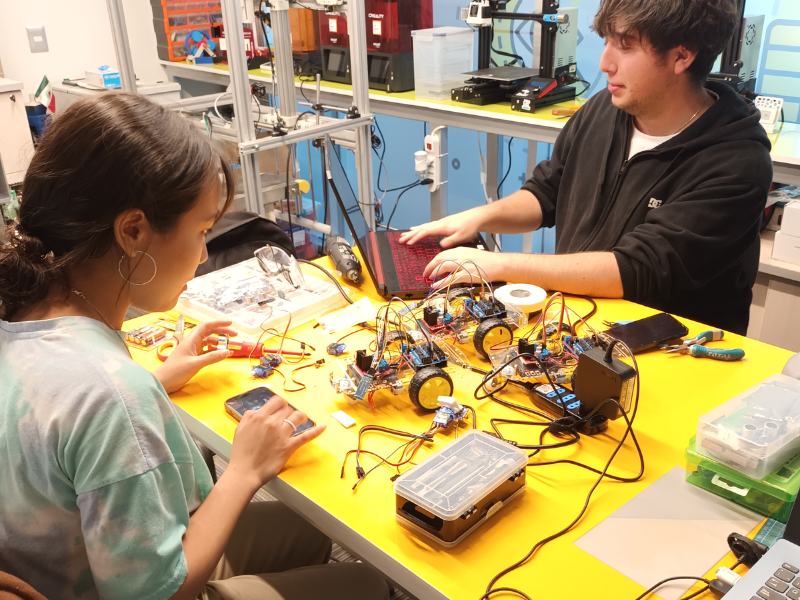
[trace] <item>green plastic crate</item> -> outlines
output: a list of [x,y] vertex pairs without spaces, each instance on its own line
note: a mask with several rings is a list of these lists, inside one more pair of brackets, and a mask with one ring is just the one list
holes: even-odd
[[755,480],[697,453],[695,447],[695,438],[693,437],[686,451],[687,469],[686,480],[690,483],[734,502],[755,512],[786,523],[800,488],[800,455],[795,456],[762,480]]

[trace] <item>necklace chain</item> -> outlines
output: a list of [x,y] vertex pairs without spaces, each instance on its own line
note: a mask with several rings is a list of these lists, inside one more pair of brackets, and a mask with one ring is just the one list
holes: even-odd
[[[675,134],[676,135],[684,130],[695,118],[703,108],[705,106],[705,102],[698,109],[681,127]],[[708,93],[706,93],[706,98],[708,97]]]
[[104,316],[97,307],[96,307],[87,299],[83,293],[78,290],[73,288],[71,291],[72,293],[81,298],[94,309],[97,313],[103,320],[108,327],[113,330],[116,331],[116,330]]
[[681,126],[678,130],[675,135],[676,135],[684,130],[695,118],[702,108],[702,106]]

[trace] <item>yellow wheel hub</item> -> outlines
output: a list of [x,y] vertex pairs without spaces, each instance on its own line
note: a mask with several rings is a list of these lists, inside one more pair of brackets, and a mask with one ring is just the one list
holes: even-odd
[[419,392],[419,401],[422,406],[427,409],[436,409],[438,406],[438,400],[439,396],[447,396],[451,394],[451,387],[449,382],[443,377],[434,377],[425,382],[422,386]]
[[497,327],[487,332],[483,342],[484,349],[487,354],[498,351],[498,347],[510,344],[513,339],[513,334],[507,327]]

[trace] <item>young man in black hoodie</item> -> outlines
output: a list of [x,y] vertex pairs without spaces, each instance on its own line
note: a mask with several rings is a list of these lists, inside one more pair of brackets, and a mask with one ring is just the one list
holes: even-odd
[[[598,297],[623,298],[741,334],[746,332],[759,254],[759,227],[772,177],[769,140],[759,122],[759,111],[726,86],[705,81],[716,59],[738,23],[733,0],[604,0],[595,18],[594,28],[607,42],[599,66],[608,75],[608,88],[594,96],[571,118],[556,141],[551,159],[539,164],[521,190],[499,201],[414,228],[400,239],[411,244],[428,235],[446,235],[441,244],[446,249],[470,239],[479,231],[512,234],[556,226],[556,255],[493,253],[458,247],[440,253],[425,269],[428,277],[442,261],[471,259],[495,281],[529,282],[548,289]],[[438,274],[451,271],[453,263],[444,263]]]

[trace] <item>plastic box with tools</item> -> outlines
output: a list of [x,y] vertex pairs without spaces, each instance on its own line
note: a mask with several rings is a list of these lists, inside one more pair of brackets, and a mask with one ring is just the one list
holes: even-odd
[[697,428],[697,452],[754,479],[762,479],[792,457],[800,453],[800,381],[784,375],[773,375],[759,384],[700,417]]
[[455,547],[502,508],[525,492],[526,480],[527,453],[497,438],[478,430],[471,430],[397,479],[394,485],[396,497],[396,518],[403,527],[446,548]]
[[694,437],[685,453],[687,464],[686,481],[694,485],[758,513],[786,523],[800,489],[800,457],[795,455],[761,480],[748,477],[737,471],[697,453]]

